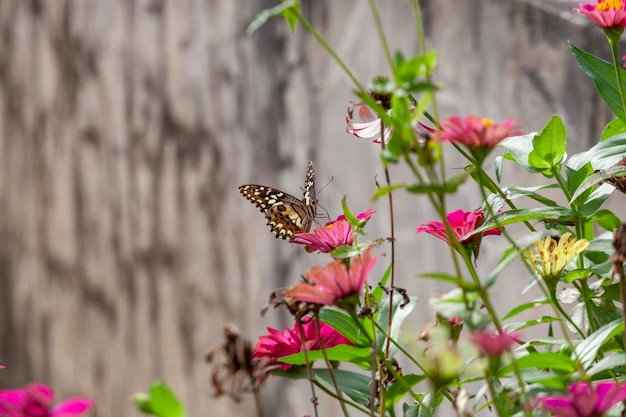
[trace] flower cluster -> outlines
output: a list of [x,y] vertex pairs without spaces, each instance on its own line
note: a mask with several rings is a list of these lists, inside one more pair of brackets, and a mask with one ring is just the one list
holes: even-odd
[[32,383],[22,388],[16,389],[6,389],[0,390],[0,416],[5,417],[63,417],[80,416],[92,409],[94,405],[93,401],[87,398],[78,397],[68,399],[54,406],[52,404],[54,397],[54,390],[50,387],[46,385],[38,383]]
[[[293,365],[279,362],[280,358],[288,356],[305,350],[310,351],[314,350],[327,349],[339,345],[354,345],[333,328],[324,323],[320,323],[319,336],[317,326],[315,320],[311,320],[302,324],[299,330],[297,324],[291,329],[287,329],[282,332],[276,329],[268,327],[268,334],[260,337],[253,351],[253,357],[257,362],[256,368],[261,375],[266,374],[272,370],[278,368],[285,370],[289,370]],[[303,338],[299,337],[302,330]]]

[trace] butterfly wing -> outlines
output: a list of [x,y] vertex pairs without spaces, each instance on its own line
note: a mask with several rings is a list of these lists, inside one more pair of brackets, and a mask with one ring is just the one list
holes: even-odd
[[239,187],[240,193],[257,207],[265,216],[267,225],[270,230],[277,238],[290,239],[298,233],[308,232],[316,215],[317,205],[314,183],[314,174],[312,162],[309,162],[305,182],[303,199],[300,200],[289,194],[275,188],[253,184],[244,185]]

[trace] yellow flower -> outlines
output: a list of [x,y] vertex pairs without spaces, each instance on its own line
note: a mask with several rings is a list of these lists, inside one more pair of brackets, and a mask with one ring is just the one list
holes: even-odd
[[582,252],[589,246],[589,242],[584,239],[576,239],[571,233],[567,232],[559,238],[554,238],[549,236],[543,239],[536,241],[533,245],[537,253],[537,257],[534,256],[530,250],[526,249],[526,259],[529,265],[535,269],[547,282],[556,285],[556,283],[567,266],[576,256]]

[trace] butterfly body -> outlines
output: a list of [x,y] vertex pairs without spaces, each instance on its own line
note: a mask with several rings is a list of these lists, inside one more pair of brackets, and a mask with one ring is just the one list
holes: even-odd
[[254,184],[243,185],[239,187],[240,193],[257,207],[265,216],[267,225],[270,230],[277,238],[290,239],[300,233],[305,233],[309,231],[316,215],[317,203],[314,181],[314,172],[312,162],[309,162],[304,187],[304,192],[302,200],[275,188]]

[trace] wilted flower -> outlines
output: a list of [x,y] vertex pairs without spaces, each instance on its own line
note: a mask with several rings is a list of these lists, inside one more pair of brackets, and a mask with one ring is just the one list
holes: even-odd
[[353,258],[348,268],[342,260],[336,260],[330,263],[325,267],[313,267],[306,274],[307,281],[297,284],[284,292],[285,298],[290,298],[297,301],[323,305],[335,305],[349,308],[355,305],[354,297],[358,295],[365,283],[369,272],[375,263],[377,258],[371,256],[371,248],[369,248],[359,257]]
[[54,396],[54,390],[50,387],[46,385],[38,383],[31,383],[23,388],[17,389],[4,389],[0,390],[0,416],[15,417],[61,417],[80,416],[87,412],[92,408],[94,404],[92,400],[87,398],[77,397],[68,399],[60,403],[53,407],[52,403]]
[[[359,138],[370,139],[375,143],[381,143],[381,118],[376,115],[367,107],[361,102],[351,103],[348,109],[348,115],[346,118],[347,127],[346,128],[347,133],[351,134]],[[435,130],[419,122],[415,130],[416,137],[430,136]],[[392,128],[385,126],[383,136],[386,144],[391,137],[393,132]],[[360,121],[354,121],[354,112],[357,108],[358,117]]]
[[[325,226],[318,227],[311,233],[301,233],[292,238],[291,242],[304,245],[307,252],[312,252],[316,250],[323,253],[329,253],[338,247],[353,244],[355,237],[354,231],[351,225],[346,219],[344,215],[339,215],[335,221],[328,222]],[[373,210],[369,209],[367,211],[359,214],[356,218],[366,223],[374,212]]]
[[446,141],[467,147],[472,154],[476,159],[478,163],[482,162],[489,152],[505,138],[521,134],[517,126],[517,121],[514,119],[506,120],[500,123],[496,123],[489,119],[481,118],[472,115],[464,118],[454,115],[443,120],[441,124],[442,128],[438,133],[439,137],[442,141]]
[[240,401],[240,395],[246,388],[246,382],[252,383],[253,380],[252,351],[249,341],[241,337],[238,330],[235,326],[229,325],[224,327],[223,331],[224,335],[224,340],[211,346],[205,355],[206,362],[212,363],[211,378],[214,389],[214,396],[228,395],[236,401]]
[[481,329],[471,333],[471,340],[481,351],[484,356],[491,357],[500,357],[503,353],[511,351],[512,347],[519,339],[519,332],[490,331],[485,329]]
[[456,241],[450,243],[445,226],[442,222],[434,221],[422,224],[416,229],[416,232],[425,232],[437,237],[450,245],[454,245],[458,242],[468,247],[474,254],[477,258],[480,247],[482,236],[489,235],[500,235],[502,231],[498,228],[492,228],[468,238],[463,238],[478,228],[485,222],[483,211],[481,210],[474,212],[466,212],[462,210],[456,210],[447,214],[446,217]]
[[594,387],[587,381],[579,381],[570,385],[568,389],[569,394],[543,397],[536,399],[540,406],[547,412],[559,417],[600,417],[605,416],[612,406],[626,399],[626,384],[613,381],[607,381],[599,383]]
[[593,22],[601,28],[606,29],[617,29],[626,27],[626,3],[622,0],[598,0],[597,3],[581,3],[579,8],[573,10],[588,17]]
[[526,259],[529,265],[535,269],[546,281],[554,290],[559,278],[569,263],[589,246],[589,242],[584,239],[576,239],[569,231],[559,238],[555,238],[548,236],[535,242],[533,245],[537,253],[538,258],[534,256],[530,250],[526,249]]
[[[303,351],[303,343],[296,323],[292,329],[288,329],[283,332],[269,327],[267,329],[270,334],[260,337],[253,351],[253,357],[257,362],[256,368],[260,374],[266,374],[272,370],[280,367],[283,370],[289,370],[293,365],[279,362],[280,358],[294,354]],[[321,340],[318,336],[316,321],[311,320],[302,324],[302,330],[304,337],[304,345],[307,351],[325,349],[344,344],[349,345],[354,345],[340,333],[330,326],[324,323],[320,323],[320,330]]]

